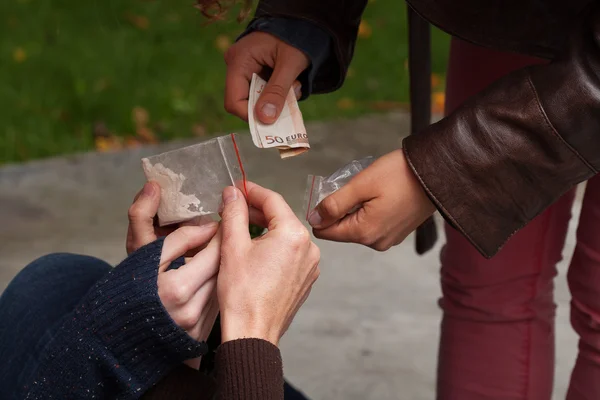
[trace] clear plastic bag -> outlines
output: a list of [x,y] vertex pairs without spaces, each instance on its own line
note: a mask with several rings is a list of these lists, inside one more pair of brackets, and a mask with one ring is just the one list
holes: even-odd
[[[328,177],[309,175],[307,182],[307,188],[305,196],[305,212],[307,221],[311,211],[315,209],[320,202],[325,198],[338,190],[345,185],[356,175],[360,172],[365,169],[375,161],[374,157],[369,156],[359,160],[354,160],[339,169]],[[354,212],[355,210],[350,211]]]
[[236,134],[231,134],[212,139],[201,143],[142,159],[142,164],[147,180],[157,182],[161,188],[161,200],[158,212],[159,225],[162,226],[194,220],[200,217],[218,213],[222,200],[222,192],[226,186],[235,186],[239,188],[245,193],[246,178],[241,155],[236,142]]

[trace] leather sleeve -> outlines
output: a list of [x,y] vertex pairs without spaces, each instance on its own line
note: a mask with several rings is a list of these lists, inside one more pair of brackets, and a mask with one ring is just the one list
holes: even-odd
[[270,17],[292,18],[305,20],[314,24],[329,34],[332,39],[332,51],[314,77],[312,91],[316,94],[334,91],[341,86],[345,78],[348,67],[352,58],[361,17],[368,0],[261,0],[258,5],[255,18]]
[[463,105],[448,117],[433,125],[420,134],[405,138],[403,145],[408,161],[427,192],[447,221],[466,236],[485,257],[492,257],[510,237],[573,186],[595,175],[600,167],[600,7],[593,6],[584,11],[561,55],[546,65],[530,67],[508,75]]

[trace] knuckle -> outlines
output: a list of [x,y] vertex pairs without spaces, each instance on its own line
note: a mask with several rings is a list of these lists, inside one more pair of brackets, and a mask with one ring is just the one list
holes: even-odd
[[235,110],[235,102],[232,100],[228,98],[226,98],[224,102],[224,106],[225,110],[229,113],[233,113]]
[[190,307],[183,307],[177,314],[177,322],[179,326],[185,330],[188,330],[192,328],[196,325],[198,321],[198,317],[197,312],[194,308]]
[[313,243],[312,242],[309,254],[310,259],[314,264],[318,264],[320,262],[321,256],[321,252],[318,246]]
[[310,238],[310,234],[304,226],[300,225],[298,228],[289,230],[287,239],[289,244],[296,249],[299,249],[307,246],[311,242]]
[[170,279],[167,283],[166,287],[163,293],[163,302],[176,306],[181,306],[187,303],[189,296],[189,283],[186,282],[180,279]]
[[321,272],[319,267],[318,266],[314,269],[311,279],[312,277],[312,283],[316,282],[320,276],[320,274]]
[[268,88],[269,89],[264,90],[271,95],[273,95],[281,98],[285,98],[289,90],[289,88],[286,89],[284,86],[278,83],[274,82],[274,83],[270,84]]
[[131,222],[132,221],[139,219],[141,215],[141,210],[138,204],[139,203],[134,203],[129,207],[128,212],[128,218]]
[[336,218],[338,216],[339,212],[339,208],[337,202],[334,197],[330,196],[328,197],[327,197],[321,202],[320,206],[320,210],[324,216]]
[[384,252],[390,249],[392,246],[386,243],[383,243],[379,242],[369,246],[373,249],[380,252]]
[[361,230],[358,234],[358,242],[361,244],[371,247],[373,247],[377,241],[377,231],[374,229],[370,227],[365,227],[365,228]]
[[270,205],[275,205],[278,203],[284,203],[288,204],[285,202],[285,198],[279,193],[275,192],[272,192],[268,194],[268,201],[272,204]]

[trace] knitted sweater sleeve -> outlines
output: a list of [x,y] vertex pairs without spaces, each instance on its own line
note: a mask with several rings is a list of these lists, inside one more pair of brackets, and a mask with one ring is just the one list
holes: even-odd
[[43,351],[40,363],[32,381],[25,387],[22,399],[136,399],[185,360],[204,355],[207,350],[206,344],[195,341],[171,319],[158,297],[157,278],[163,240],[159,240],[136,251],[110,272],[91,289],[73,311],[65,317],[59,331]]
[[230,341],[223,343],[217,350],[214,374],[214,380],[203,373],[183,365],[174,370],[160,382],[143,395],[143,400],[266,400],[284,400],[284,385],[281,355],[278,348],[265,340],[249,338]]

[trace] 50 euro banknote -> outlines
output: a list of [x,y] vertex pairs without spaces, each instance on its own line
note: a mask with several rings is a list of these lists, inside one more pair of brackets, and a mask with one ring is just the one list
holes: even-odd
[[278,148],[281,158],[289,158],[306,152],[310,147],[301,112],[293,90],[292,88],[288,94],[281,113],[279,117],[274,123],[269,125],[261,123],[255,115],[255,106],[267,82],[256,74],[253,74],[250,89],[248,107],[248,118],[252,139],[256,147],[261,148]]

